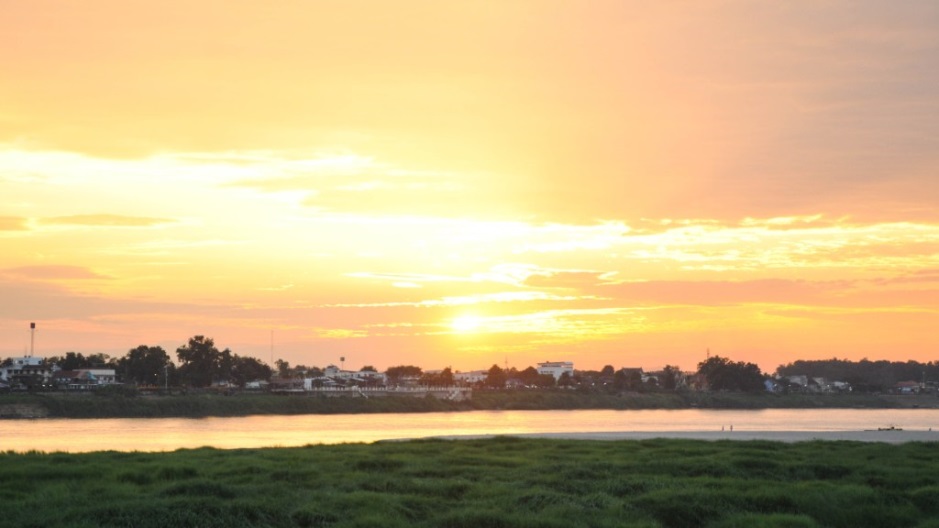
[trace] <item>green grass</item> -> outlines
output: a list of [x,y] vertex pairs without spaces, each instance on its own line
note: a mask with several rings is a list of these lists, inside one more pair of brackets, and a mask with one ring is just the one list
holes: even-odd
[[5,506],[0,516],[3,526],[38,527],[367,527],[718,527],[934,527],[939,510],[939,442],[893,445],[850,442],[816,442],[798,443],[661,440],[612,442],[498,438],[486,440],[449,441],[433,440],[270,449],[218,450],[208,448],[167,453],[0,453],[0,499]]

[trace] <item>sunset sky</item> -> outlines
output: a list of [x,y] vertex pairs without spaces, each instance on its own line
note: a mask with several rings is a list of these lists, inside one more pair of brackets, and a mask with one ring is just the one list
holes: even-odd
[[29,322],[37,322],[36,354],[99,353],[121,356],[138,345],[162,346],[172,354],[193,335],[211,336],[219,347],[265,360],[282,358],[293,364],[399,365],[468,370],[506,363],[522,368],[543,360],[571,360],[577,368],[677,365],[691,371],[707,352],[758,364],[768,372],[793,359],[849,358],[939,361],[939,3],[932,1],[697,2],[583,1],[242,1],[0,0],[0,357],[19,356],[30,347]]

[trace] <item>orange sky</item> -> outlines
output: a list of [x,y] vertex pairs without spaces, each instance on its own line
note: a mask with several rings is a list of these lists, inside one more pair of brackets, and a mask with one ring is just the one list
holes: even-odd
[[0,35],[0,357],[21,355],[29,343],[29,321],[37,321],[36,355],[103,352],[118,357],[139,344],[160,345],[172,353],[192,335],[205,334],[236,353],[270,360],[272,331],[275,358],[322,367],[345,355],[347,367],[412,363],[428,368],[474,369],[505,362],[521,368],[543,360],[572,360],[578,368],[678,365],[692,370],[707,352],[758,363],[767,371],[796,358],[939,360],[939,6],[932,2],[818,2],[789,6],[775,2],[467,1],[180,2],[38,1],[2,3]]

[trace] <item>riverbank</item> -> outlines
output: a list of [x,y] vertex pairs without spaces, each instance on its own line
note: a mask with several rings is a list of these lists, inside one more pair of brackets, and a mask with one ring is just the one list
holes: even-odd
[[[894,429],[855,431],[740,431],[735,431],[672,431],[557,433],[514,434],[509,436],[520,438],[530,438],[605,441],[629,441],[667,439],[710,441],[767,441],[788,443],[822,441],[872,442],[876,443],[901,444],[912,442],[939,442],[939,431],[910,431]],[[445,440],[461,440],[495,438],[493,435],[465,435],[463,436],[444,436],[439,438]]]
[[670,409],[788,409],[857,408],[875,409],[898,408],[939,408],[939,398],[932,396],[902,396],[859,394],[794,394],[790,395],[692,392],[608,393],[561,390],[515,390],[493,391],[482,390],[474,392],[472,399],[464,401],[453,401],[427,397],[390,396],[375,398],[351,397],[326,397],[306,395],[279,395],[266,393],[143,395],[128,391],[76,394],[70,393],[0,394],[0,418],[121,418],[224,417],[258,415],[447,412],[479,410]]
[[933,526],[939,511],[939,464],[933,444],[911,443],[898,445],[852,442],[707,442],[687,440],[597,441],[497,437],[483,440],[391,442],[241,450],[196,449],[159,453],[0,453],[0,496],[4,496],[3,524],[12,526],[259,527],[480,527],[684,527],[703,526],[726,528],[743,526],[834,527]]

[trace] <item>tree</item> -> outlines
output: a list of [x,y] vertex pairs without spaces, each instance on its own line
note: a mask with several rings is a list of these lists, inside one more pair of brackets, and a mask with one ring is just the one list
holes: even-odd
[[673,390],[677,388],[679,380],[681,379],[681,372],[678,366],[667,365],[663,368],[662,375],[662,388],[669,390]]
[[614,378],[614,387],[620,390],[627,390],[632,391],[639,390],[642,386],[642,374],[641,369],[635,368],[622,368],[615,373]]
[[709,387],[714,390],[757,392],[765,389],[763,384],[765,377],[754,363],[734,362],[719,356],[714,356],[698,364],[698,373],[704,376]]
[[274,362],[277,369],[278,375],[284,378],[290,377],[290,363],[282,359],[278,359]]
[[49,363],[58,365],[61,370],[75,370],[92,367],[90,361],[83,354],[74,352],[67,352],[63,357],[53,356],[46,359]]
[[493,364],[491,368],[489,369],[486,381],[486,385],[493,388],[504,388],[506,380],[505,372],[497,364]]
[[231,382],[240,387],[244,387],[247,382],[258,380],[269,380],[274,371],[267,365],[255,358],[251,357],[245,357],[234,355],[232,359],[231,374]]
[[189,339],[188,344],[177,349],[177,357],[180,362],[179,373],[182,382],[195,387],[205,387],[211,385],[218,371],[221,354],[215,346],[213,339],[198,335]]
[[406,378],[420,378],[422,374],[422,369],[419,367],[411,365],[401,365],[388,368],[385,372],[390,384],[398,384]]
[[423,385],[435,387],[443,386],[445,387],[454,385],[454,377],[450,367],[447,367],[440,372],[432,374],[428,373],[424,373],[421,378],[421,384]]
[[161,381],[165,382],[165,378],[168,368],[171,364],[171,357],[159,346],[153,347],[141,345],[129,351],[123,358],[117,361],[117,372],[122,381],[144,385],[162,385]]

